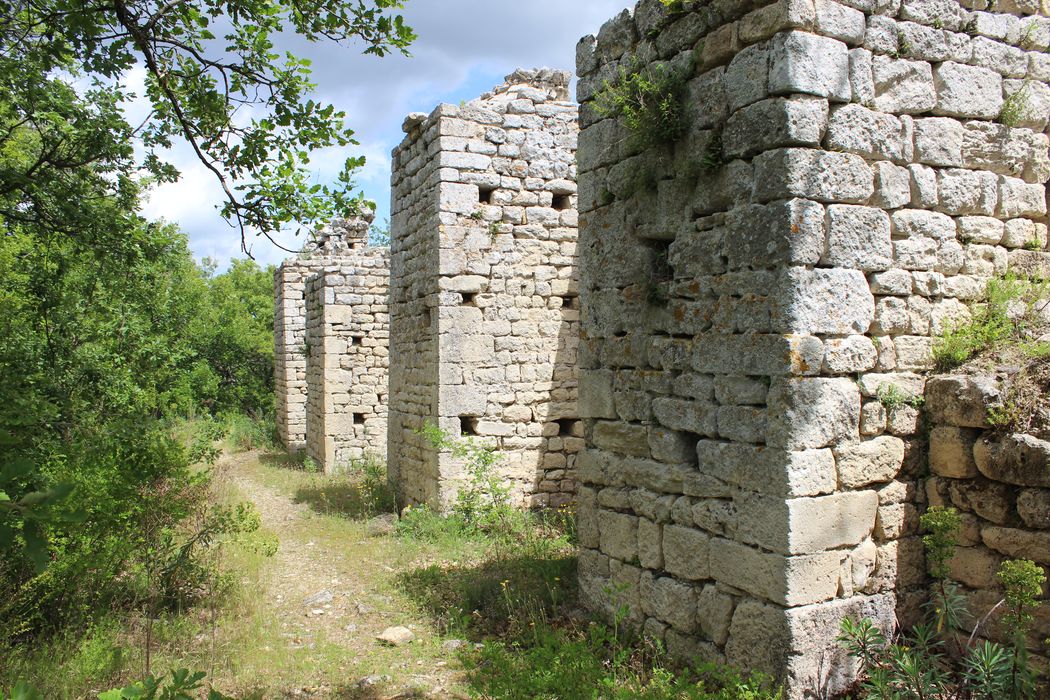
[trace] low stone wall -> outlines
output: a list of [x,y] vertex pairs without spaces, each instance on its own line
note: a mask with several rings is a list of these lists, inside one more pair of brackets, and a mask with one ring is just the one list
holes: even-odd
[[385,458],[387,435],[387,414],[389,321],[388,308],[389,252],[386,248],[365,248],[354,255],[352,263],[326,267],[308,279],[306,289],[307,402],[306,443],[307,454],[327,473],[343,469],[352,461],[368,455]]
[[[926,406],[930,422],[930,468],[933,475],[927,482],[929,504],[954,507],[962,513],[963,524],[958,552],[950,564],[951,578],[959,584],[974,618],[969,625],[994,608],[1002,596],[1002,587],[995,576],[998,568],[1005,559],[1029,559],[1050,570],[1050,444],[1045,435],[1009,434],[992,429],[988,422],[989,410],[1005,401],[1007,375],[982,374],[933,377],[926,384]],[[1050,637],[1050,605],[1042,604],[1037,610],[1028,642],[1036,667],[1050,667],[1044,640]],[[998,626],[1000,608],[981,629],[980,636],[1008,642],[1008,634]]]

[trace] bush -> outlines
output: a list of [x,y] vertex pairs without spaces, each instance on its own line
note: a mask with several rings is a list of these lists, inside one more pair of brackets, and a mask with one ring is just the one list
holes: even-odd
[[683,96],[687,71],[674,69],[665,64],[658,64],[652,67],[621,68],[616,83],[606,82],[595,98],[595,106],[600,117],[621,117],[637,146],[642,148],[676,142],[683,136],[687,127],[683,109]]

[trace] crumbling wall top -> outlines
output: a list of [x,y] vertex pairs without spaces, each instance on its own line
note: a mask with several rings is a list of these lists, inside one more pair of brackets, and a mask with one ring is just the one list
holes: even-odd
[[334,219],[313,234],[311,239],[303,248],[303,254],[320,255],[328,257],[338,257],[368,246],[368,236],[375,215],[373,210],[366,206],[359,213],[346,219]]

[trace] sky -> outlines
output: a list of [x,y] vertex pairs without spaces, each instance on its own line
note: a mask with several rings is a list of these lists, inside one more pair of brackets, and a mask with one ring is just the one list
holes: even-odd
[[[418,36],[409,58],[392,55],[382,58],[360,54],[361,46],[316,45],[294,39],[279,48],[312,60],[317,100],[331,103],[347,113],[347,124],[354,129],[359,146],[315,152],[311,159],[319,182],[333,178],[348,155],[365,155],[367,163],[354,180],[362,192],[377,203],[377,222],[383,222],[389,215],[390,152],[402,139],[401,123],[409,112],[430,112],[439,104],[472,99],[502,82],[517,67],[574,69],[576,45],[580,37],[597,32],[603,22],[633,4],[635,0],[408,0],[403,15]],[[178,224],[189,237],[194,256],[214,258],[224,270],[231,259],[244,257],[240,250],[240,234],[220,216],[215,206],[221,202],[221,193],[213,178],[185,147],[176,147],[168,157],[183,172],[179,182],[157,188],[149,195],[144,214]],[[277,264],[289,255],[263,238],[251,238],[252,256],[261,264]],[[288,234],[278,240],[288,248],[299,249],[303,241]],[[142,79],[132,75],[132,83]]]

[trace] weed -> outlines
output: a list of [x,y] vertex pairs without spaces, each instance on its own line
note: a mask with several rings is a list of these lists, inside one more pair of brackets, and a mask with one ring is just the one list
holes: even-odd
[[925,398],[921,395],[911,394],[904,391],[894,384],[882,384],[877,391],[877,398],[887,410],[894,410],[904,406],[909,406],[913,408],[920,409],[925,405]]
[[[1034,306],[1046,295],[1047,283],[1041,280],[1028,280],[1009,274],[1001,278],[990,280],[987,285],[984,303],[974,307],[970,321],[950,329],[935,342],[932,352],[935,366],[939,371],[947,371],[960,366],[981,352],[1007,341],[1020,341]],[[1023,307],[1023,313],[1015,313],[1018,306]]]
[[1038,238],[1034,238],[1025,242],[1023,248],[1030,251],[1037,251],[1042,249],[1043,245]]
[[1038,22],[1034,20],[1031,20],[1024,25],[1018,43],[1019,47],[1026,50],[1030,50],[1035,48],[1035,33],[1038,29]]
[[494,239],[498,236],[501,231],[501,227],[499,222],[495,222],[490,223],[488,231],[489,231],[490,238]]
[[897,32],[897,49],[894,55],[895,58],[899,58],[908,56],[912,53],[913,48],[904,32]]
[[1022,86],[1006,97],[1003,102],[997,121],[1002,124],[1009,127],[1015,127],[1020,125],[1029,107],[1030,102],[1029,89],[1029,81],[1026,79]]
[[484,212],[480,210],[476,210],[470,214],[469,218],[475,221],[481,221],[484,217]]
[[308,473],[321,473],[321,468],[318,462],[313,457],[307,456],[303,461],[302,466],[303,470]]
[[719,129],[713,132],[699,159],[698,164],[701,170],[707,171],[716,169],[725,164],[725,159],[723,151],[722,131]]
[[989,406],[987,410],[987,418],[989,425],[998,430],[1010,430],[1020,421],[1022,414],[1022,408],[1013,401],[1007,400],[1001,403]]
[[616,85],[607,81],[596,97],[595,106],[599,116],[621,118],[638,146],[643,148],[675,142],[681,138],[686,128],[682,102],[685,83],[685,71],[675,70],[664,64],[651,67],[621,67]]

